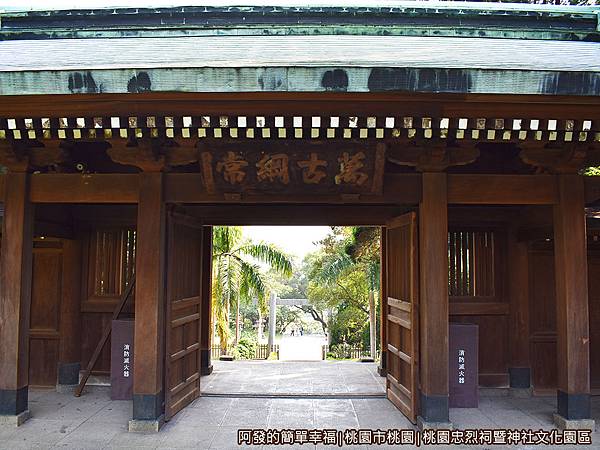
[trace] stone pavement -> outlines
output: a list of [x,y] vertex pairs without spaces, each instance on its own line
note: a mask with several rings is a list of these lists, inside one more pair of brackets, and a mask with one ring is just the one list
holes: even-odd
[[[386,398],[316,398],[320,391],[325,391],[325,383],[332,383],[337,373],[339,383],[349,391],[340,392],[342,396],[351,397],[352,379],[362,391],[364,383],[381,387],[381,379],[370,381],[368,377],[372,375],[373,365],[358,363],[325,363],[318,371],[310,364],[302,363],[295,366],[269,364],[262,367],[265,373],[260,380],[247,379],[248,372],[228,373],[232,377],[238,376],[238,384],[244,389],[254,389],[261,383],[278,387],[285,391],[296,385],[313,391],[315,398],[254,398],[202,397],[178,414],[157,434],[137,434],[127,432],[127,425],[132,413],[131,401],[110,401],[108,388],[96,388],[84,391],[83,397],[77,398],[70,394],[38,390],[30,390],[30,407],[32,418],[19,428],[0,424],[0,449],[125,449],[136,448],[185,449],[237,449],[237,429],[243,428],[310,429],[314,428],[359,429],[413,429],[410,423]],[[456,429],[553,429],[552,415],[556,407],[555,397],[512,398],[505,396],[482,396],[478,409],[452,409],[449,415]],[[600,422],[600,397],[593,397],[592,414],[596,421]],[[336,448],[331,446],[304,445],[263,448],[296,449]],[[220,371],[235,370],[235,363],[217,363]],[[593,445],[584,448],[600,448],[600,433],[593,433]],[[261,377],[259,367],[249,364],[251,377]],[[202,380],[203,390],[210,386],[210,380],[218,380],[215,375]],[[230,388],[235,386],[229,378],[219,386]],[[384,446],[347,447],[343,449],[360,448],[388,448]],[[476,448],[439,446],[438,449]],[[541,448],[512,446],[504,448]]]
[[[80,398],[48,391],[32,391],[30,403],[32,418],[19,428],[4,425],[0,426],[0,449],[127,449],[131,448],[166,449],[220,449],[237,448],[237,429],[242,428],[335,428],[339,429],[354,428],[412,428],[411,424],[385,399],[294,399],[220,398],[202,397],[177,415],[157,434],[136,434],[127,432],[127,422],[131,415],[131,401],[109,401],[108,390],[86,393]],[[535,430],[552,428],[551,416],[555,406],[552,397],[540,397],[522,399],[483,397],[479,409],[451,409],[451,418],[456,428],[531,428]],[[288,446],[261,448],[316,449],[314,445]],[[600,399],[594,398],[594,417],[600,420]],[[594,433],[594,445],[586,448],[600,448],[600,434]],[[384,446],[372,446],[369,448],[387,448]],[[368,448],[364,446],[342,448]],[[440,446],[446,449],[459,447]]]
[[214,369],[212,374],[202,378],[202,391],[209,394],[309,394],[318,395],[335,394],[339,395],[350,394],[385,395],[385,379],[377,375],[375,363],[362,363],[350,361],[306,361],[302,362],[284,361],[217,361],[213,361]]

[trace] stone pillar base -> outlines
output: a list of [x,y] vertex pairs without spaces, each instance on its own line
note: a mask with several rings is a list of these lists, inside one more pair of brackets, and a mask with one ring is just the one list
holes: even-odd
[[0,425],[8,425],[19,426],[26,422],[31,416],[29,410],[26,410],[17,415],[0,415]]
[[449,417],[449,397],[446,395],[428,395],[421,392],[420,395],[420,415],[418,418],[418,422],[422,422],[426,427],[436,429],[445,429],[452,424],[451,423]]
[[508,367],[509,379],[509,386],[512,388],[519,388],[523,389],[531,387],[531,369],[528,367]]
[[591,419],[579,419],[573,420],[567,419],[560,415],[554,412],[553,416],[554,422],[559,430],[595,430],[595,420]]
[[161,415],[158,419],[150,420],[145,420],[133,419],[129,421],[128,426],[128,432],[153,432],[157,433],[164,424],[164,415]]
[[417,426],[420,431],[429,429],[440,430],[452,430],[454,425],[450,422],[428,422],[424,420],[421,416],[417,416]]
[[28,386],[24,386],[18,389],[0,389],[0,415],[17,417],[28,410]]
[[211,349],[200,349],[200,359],[201,375],[208,375],[212,373],[213,369],[211,354]]
[[567,420],[586,420],[591,418],[591,395],[588,393],[568,393],[558,389],[557,392],[557,414]]
[[387,375],[387,351],[383,350],[380,355],[380,360],[379,364],[377,368],[377,373],[382,377],[386,377]]
[[128,432],[158,432],[164,423],[164,398],[163,391],[153,394],[133,394],[133,411],[132,418],[128,424]]
[[58,385],[77,385],[79,382],[80,372],[81,366],[79,362],[74,363],[60,363],[58,369]]

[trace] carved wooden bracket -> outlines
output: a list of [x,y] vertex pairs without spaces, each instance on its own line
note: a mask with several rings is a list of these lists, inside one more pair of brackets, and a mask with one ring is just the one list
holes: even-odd
[[521,151],[519,155],[522,161],[527,164],[551,173],[577,173],[583,168],[596,165],[600,165],[600,147],[593,143],[558,143],[528,142],[519,144]]
[[406,141],[396,144],[391,144],[387,154],[387,159],[391,162],[399,165],[414,166],[418,171],[425,172],[441,172],[452,166],[466,165],[473,162],[479,157],[480,153],[479,149],[475,145],[468,146],[464,145],[460,146],[448,146],[447,141],[435,140],[428,141],[418,141],[414,143]]
[[195,163],[199,161],[199,152],[196,139],[171,139],[169,147],[163,147],[165,153],[167,165],[172,166],[180,166]]
[[6,140],[2,140],[0,143],[0,164],[8,168],[9,171],[14,172],[27,172],[29,165],[29,158],[26,145]]
[[116,140],[110,142],[111,147],[107,151],[108,156],[115,162],[119,164],[134,166],[145,172],[161,172],[165,166],[165,157],[162,150],[160,142],[148,139],[141,139],[136,141]]
[[43,140],[39,146],[32,146],[28,147],[29,162],[32,167],[45,167],[58,165],[65,162],[69,159],[68,149],[72,146],[72,142],[61,140]]
[[199,154],[197,146],[197,140],[193,139],[164,140],[156,139],[142,139],[134,141],[113,141],[107,153],[114,162],[121,164],[135,166],[146,172],[157,172],[162,170],[169,166],[177,166],[190,164],[198,162],[199,158]]

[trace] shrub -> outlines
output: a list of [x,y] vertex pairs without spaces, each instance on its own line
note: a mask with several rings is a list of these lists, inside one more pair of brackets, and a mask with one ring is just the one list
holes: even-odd
[[237,345],[233,351],[233,356],[237,359],[253,359],[256,354],[257,341],[255,338],[253,339],[247,336],[244,336],[239,340]]

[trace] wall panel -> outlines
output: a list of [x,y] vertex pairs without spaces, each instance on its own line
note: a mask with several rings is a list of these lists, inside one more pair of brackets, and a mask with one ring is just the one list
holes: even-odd
[[530,244],[529,256],[530,336],[530,349],[533,387],[535,392],[543,393],[556,389],[556,303],[555,292],[554,259],[551,243],[544,241]]
[[450,322],[479,324],[479,386],[484,387],[508,387],[508,363],[509,359],[508,330],[509,305],[505,290],[506,266],[506,234],[502,226],[498,224],[482,227],[455,224],[451,229],[449,235],[449,262]]
[[590,321],[590,381],[592,389],[600,389],[600,251],[594,249],[589,252],[588,259],[588,278],[589,288],[588,293]]
[[62,293],[62,245],[60,241],[35,241],[33,252],[32,285],[32,299],[30,321],[30,336],[29,383],[33,386],[55,386],[57,381],[57,374],[60,331],[60,304]]

